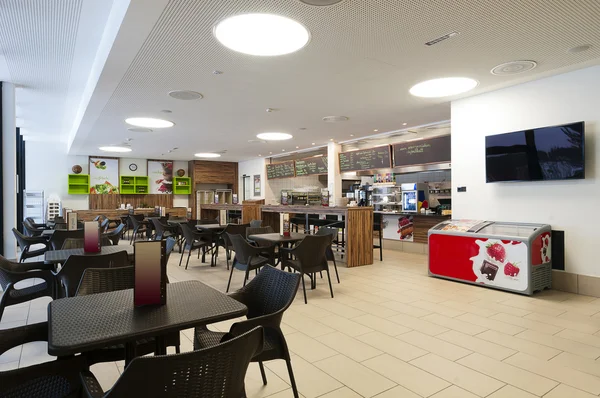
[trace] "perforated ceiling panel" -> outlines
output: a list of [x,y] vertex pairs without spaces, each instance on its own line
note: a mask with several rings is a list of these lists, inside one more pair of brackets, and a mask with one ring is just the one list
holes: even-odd
[[[312,142],[323,144],[331,138],[342,141],[349,139],[350,135],[361,136],[399,129],[404,121],[411,126],[449,119],[448,99],[425,100],[412,97],[407,92],[414,83],[431,78],[456,75],[476,78],[481,84],[471,95],[597,62],[600,55],[600,2],[596,0],[523,0],[515,1],[479,0],[348,0],[326,7],[310,6],[296,0],[171,0],[141,48],[134,49],[138,54],[96,122],[90,135],[79,139],[79,153],[91,153],[98,146],[122,142],[127,137],[132,137],[133,156],[188,159],[196,152],[228,150],[223,159],[241,160],[274,152],[310,147]],[[212,33],[213,26],[224,17],[249,12],[277,13],[297,20],[311,31],[311,42],[299,52],[279,57],[254,57],[233,52],[218,43]],[[167,117],[176,123],[175,128],[144,134],[129,133],[123,120],[131,116]],[[521,59],[537,61],[538,65],[533,71],[514,76],[493,76],[489,71],[498,64]],[[256,134],[265,131],[286,131],[295,135],[294,141],[274,144],[248,143]],[[205,98],[197,101],[177,101],[166,94],[179,89],[199,91]],[[461,34],[432,46],[425,43],[454,30]],[[331,115],[348,115],[349,120],[342,123],[324,123],[321,118]],[[569,53],[568,49],[581,44],[593,44],[587,52]],[[180,147],[175,153],[166,153],[167,147]],[[123,35],[136,27],[122,26]],[[171,114],[160,113],[160,109],[171,109]],[[215,76],[214,69],[225,72]],[[267,113],[269,107],[277,110]]]

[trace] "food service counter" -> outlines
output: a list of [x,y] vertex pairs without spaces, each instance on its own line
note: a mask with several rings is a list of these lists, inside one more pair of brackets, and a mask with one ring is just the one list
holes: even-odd
[[272,226],[275,231],[279,232],[280,226],[280,213],[289,213],[291,218],[294,215],[318,214],[329,215],[342,215],[345,219],[345,246],[346,262],[348,267],[352,267],[364,265],[368,265],[373,263],[373,207],[336,207],[314,206],[276,205],[264,205],[261,207],[263,224]]
[[219,212],[224,209],[227,213],[227,219],[230,220],[230,212],[241,212],[241,223],[248,223],[252,220],[256,220],[261,219],[260,207],[261,201],[245,201],[241,204],[199,204],[199,212],[198,219],[215,219],[219,218]]
[[435,214],[428,214],[401,212],[375,212],[381,214],[383,226],[383,239],[424,244],[428,244],[428,230],[441,222],[451,219],[451,215],[444,216]]
[[[97,209],[95,210],[74,210],[77,215],[78,221],[93,221],[95,217],[101,215],[113,220],[118,220],[122,216],[129,214],[129,210],[115,209]],[[165,214],[169,214],[174,217],[186,217],[187,209],[184,207],[178,207],[174,208],[167,208]],[[143,215],[153,214],[155,210],[154,208],[138,208],[134,210],[134,214],[145,214]]]

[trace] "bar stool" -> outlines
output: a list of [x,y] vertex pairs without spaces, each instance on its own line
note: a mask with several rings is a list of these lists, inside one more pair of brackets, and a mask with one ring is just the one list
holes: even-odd
[[381,262],[383,260],[382,253],[382,236],[383,230],[382,219],[382,215],[378,213],[374,213],[373,216],[374,223],[373,224],[373,231],[378,233],[379,241],[379,245],[373,245],[373,249],[379,249],[380,259]]

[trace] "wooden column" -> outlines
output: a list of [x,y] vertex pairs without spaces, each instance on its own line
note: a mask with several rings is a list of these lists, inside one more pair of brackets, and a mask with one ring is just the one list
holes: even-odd
[[373,207],[347,207],[346,224],[346,246],[347,266],[352,267],[371,264],[373,263]]
[[264,203],[264,199],[262,200],[246,200],[242,202],[242,224],[247,224],[251,222],[249,221],[256,220],[262,220],[261,207]]

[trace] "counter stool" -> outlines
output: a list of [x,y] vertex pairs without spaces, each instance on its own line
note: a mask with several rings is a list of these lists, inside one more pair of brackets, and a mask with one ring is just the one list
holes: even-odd
[[380,261],[383,261],[382,252],[382,236],[383,230],[382,219],[382,215],[378,213],[374,213],[373,216],[374,223],[373,224],[373,232],[377,232],[378,233],[379,241],[379,245],[373,245],[373,249],[379,249],[380,259]]

